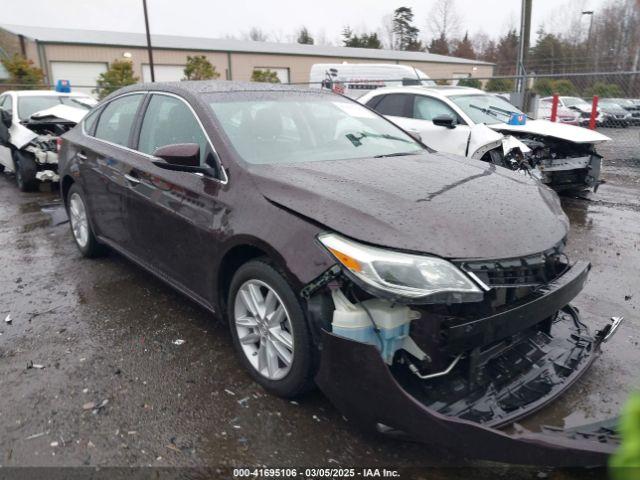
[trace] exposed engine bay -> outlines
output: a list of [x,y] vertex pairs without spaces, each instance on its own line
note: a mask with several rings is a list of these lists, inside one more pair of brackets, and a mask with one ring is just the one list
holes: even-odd
[[7,171],[16,173],[20,178],[20,182],[25,188],[30,189],[38,182],[48,181],[55,182],[59,181],[58,170],[58,138],[77,124],[84,117],[91,105],[78,101],[78,106],[72,106],[61,104],[33,113],[26,119],[15,118],[10,112],[0,109],[1,120],[0,125],[0,145],[4,150],[2,165]]
[[557,191],[593,189],[594,193],[602,182],[600,178],[602,158],[595,150],[593,144],[577,143],[561,139],[526,133],[519,133],[509,132],[510,136],[526,146],[527,150],[515,147],[507,151],[496,149],[489,151],[482,159],[513,170],[526,172],[537,178],[543,183]]
[[57,182],[59,179],[57,171],[58,158],[57,149],[57,138],[76,125],[76,124],[63,119],[55,118],[46,118],[48,119],[38,120],[31,119],[22,125],[36,134],[21,150],[32,154],[37,170],[35,175],[38,180],[43,181],[50,181]]

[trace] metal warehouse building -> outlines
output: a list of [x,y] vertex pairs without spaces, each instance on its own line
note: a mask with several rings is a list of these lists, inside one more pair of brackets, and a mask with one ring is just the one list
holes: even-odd
[[[493,64],[484,62],[421,52],[414,52],[250,41],[161,35],[152,35],[156,81],[172,81],[182,79],[184,66],[188,55],[205,55],[224,79],[249,80],[255,69],[276,71],[282,82],[308,82],[311,65],[317,63],[395,63],[413,66],[423,71],[433,78],[487,77],[493,73]],[[96,31],[8,25],[0,25],[0,54],[11,55],[19,53],[30,59],[45,72],[47,83],[52,84],[61,79],[70,81],[72,86],[94,86],[98,75],[106,70],[109,63],[116,59],[128,58],[132,61],[135,74],[143,81],[151,81],[145,34],[107,31]]]

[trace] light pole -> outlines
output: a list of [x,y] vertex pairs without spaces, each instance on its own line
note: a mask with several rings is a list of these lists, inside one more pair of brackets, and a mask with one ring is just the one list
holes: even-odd
[[143,4],[146,34],[147,46],[149,60],[150,70],[151,82],[155,82],[154,66],[150,34],[148,16],[146,0],[142,0]]
[[516,67],[516,78],[515,91],[520,94],[519,106],[524,108],[525,99],[524,96],[526,88],[526,73],[525,64],[527,53],[529,46],[530,27],[531,23],[532,0],[521,0],[521,17],[520,32],[518,50],[518,55]]
[[585,11],[581,11],[582,15],[588,15],[590,18],[589,30],[588,31],[587,46],[590,52],[591,52],[595,59],[597,64],[597,54],[594,52],[592,52],[591,40],[592,34],[593,21],[594,11],[592,10],[589,10]]
[[581,11],[582,15],[589,15],[590,17],[590,23],[588,33],[588,37],[587,41],[588,45],[590,45],[591,39],[593,20],[594,11],[590,10],[588,11]]

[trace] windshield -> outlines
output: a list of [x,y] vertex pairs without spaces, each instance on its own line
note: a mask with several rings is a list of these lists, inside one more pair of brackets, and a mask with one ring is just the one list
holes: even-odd
[[61,104],[83,109],[88,110],[91,108],[90,104],[96,102],[90,97],[78,97],[66,96],[45,95],[41,96],[24,96],[18,97],[18,114],[20,120],[28,120],[32,114]]
[[577,97],[563,97],[562,99],[565,105],[570,107],[571,106],[575,106],[579,105],[588,104],[588,102],[587,102],[581,98]]
[[334,95],[301,94],[293,92],[247,92],[231,95],[212,95],[207,100],[222,128],[237,152],[245,161],[255,164],[298,163],[317,161],[405,155],[421,152],[425,149],[411,137],[381,117],[355,102]]
[[450,96],[449,99],[462,109],[466,115],[470,117],[473,122],[477,124],[483,123],[487,124],[506,123],[512,114],[523,114],[520,110],[502,98],[497,96],[485,94],[472,94],[470,95],[458,95]]

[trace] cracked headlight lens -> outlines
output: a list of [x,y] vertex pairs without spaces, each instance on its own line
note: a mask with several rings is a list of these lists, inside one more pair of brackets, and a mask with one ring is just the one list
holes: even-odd
[[323,233],[317,238],[352,275],[366,286],[395,295],[414,299],[438,296],[438,303],[453,303],[482,300],[483,292],[467,275],[450,262],[433,256],[408,254],[382,248],[367,246],[333,233]]

